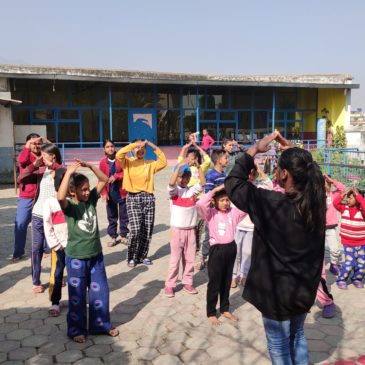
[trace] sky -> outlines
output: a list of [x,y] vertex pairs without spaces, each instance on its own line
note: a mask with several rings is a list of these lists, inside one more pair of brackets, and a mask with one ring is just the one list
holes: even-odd
[[365,107],[365,0],[359,0],[219,0],[103,0],[64,0],[60,1],[38,0],[14,0],[1,2],[0,21],[0,63],[105,68],[212,74],[270,75],[275,74],[322,74],[345,73],[354,76],[353,83],[360,84],[361,88],[352,92],[352,108]]

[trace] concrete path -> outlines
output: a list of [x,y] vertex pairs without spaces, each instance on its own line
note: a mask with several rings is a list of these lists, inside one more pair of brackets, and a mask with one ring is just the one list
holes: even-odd
[[[130,270],[126,264],[126,247],[119,245],[113,248],[106,247],[106,221],[105,206],[100,202],[98,206],[99,221],[110,288],[111,312],[112,320],[121,333],[118,338],[103,336],[90,336],[85,344],[77,344],[66,337],[67,287],[63,291],[63,311],[59,318],[49,318],[47,311],[49,304],[47,294],[32,294],[29,252],[31,245],[29,229],[27,245],[27,258],[13,265],[9,260],[13,247],[13,224],[16,207],[16,197],[12,188],[2,187],[0,191],[0,364],[50,364],[54,363],[73,364],[154,364],[158,365],[189,364],[214,364],[261,365],[270,364],[266,352],[266,341],[259,312],[241,298],[242,287],[231,291],[231,302],[233,311],[241,319],[236,325],[224,320],[219,328],[211,328],[205,316],[205,303],[207,276],[206,270],[195,275],[195,284],[199,291],[199,295],[189,295],[180,289],[172,300],[165,297],[163,291],[169,255],[169,213],[166,186],[171,169],[169,168],[156,176],[156,188],[157,204],[155,230],[149,255],[155,263],[150,267],[140,266]],[[361,355],[365,355],[365,290],[356,289],[350,284],[348,291],[339,291],[333,284],[334,276],[327,274],[337,306],[337,313],[334,319],[322,319],[320,307],[313,306],[306,323],[306,330],[312,363],[332,363],[341,359],[353,360],[345,364],[365,363]],[[43,259],[42,283],[48,283],[50,268],[50,258]]]

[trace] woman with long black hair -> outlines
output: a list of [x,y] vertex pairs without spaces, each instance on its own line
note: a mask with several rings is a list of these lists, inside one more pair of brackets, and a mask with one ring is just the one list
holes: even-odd
[[[252,261],[242,297],[255,306],[262,314],[269,352],[273,364],[308,364],[308,353],[306,339],[304,333],[304,322],[307,314],[314,302],[321,275],[324,253],[326,209],[326,198],[323,175],[309,152],[292,146],[276,131],[250,148],[235,164],[225,183],[226,190],[233,203],[240,209],[248,213],[255,226],[253,236]],[[278,162],[277,178],[279,183],[285,190],[284,194],[258,188],[248,181],[248,177],[254,166],[254,156],[258,153],[267,151],[269,146],[274,140],[278,141],[284,150]]]

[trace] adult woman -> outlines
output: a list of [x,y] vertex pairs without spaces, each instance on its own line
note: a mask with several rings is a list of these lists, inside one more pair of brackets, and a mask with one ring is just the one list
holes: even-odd
[[32,213],[32,270],[33,292],[36,293],[41,293],[44,291],[44,287],[41,283],[40,279],[41,269],[41,264],[45,243],[45,238],[43,220],[43,208],[46,200],[50,197],[55,195],[54,178],[55,170],[61,167],[62,161],[61,154],[58,148],[54,144],[48,143],[41,147],[41,155],[31,164],[24,169],[20,174],[18,181],[20,183],[26,181],[29,177],[34,176],[36,185],[36,191]]
[[[155,145],[148,141],[137,140],[121,149],[116,153],[116,158],[124,172],[123,183],[123,188],[128,192],[126,200],[127,210],[130,226],[130,230],[128,240],[128,266],[133,267],[140,262],[150,266],[151,262],[147,257],[148,252],[153,230],[155,213],[155,198],[153,194],[154,188],[154,174],[161,170],[167,165],[167,161],[163,152]],[[146,144],[152,148],[157,156],[157,160],[145,160]],[[128,157],[130,152],[134,152],[134,158]]]
[[[276,131],[252,147],[237,161],[225,183],[226,190],[233,203],[240,209],[249,214],[255,226],[253,239],[252,260],[245,287],[243,297],[257,308],[262,314],[272,364],[308,364],[308,353],[304,330],[304,323],[307,313],[314,302],[321,275],[324,252],[326,201],[323,176],[318,166],[313,160],[310,152],[293,147]],[[285,149],[278,162],[277,176],[279,183],[285,190],[285,194],[257,188],[247,180],[254,165],[253,157],[257,153],[267,151],[269,144],[276,139]]]

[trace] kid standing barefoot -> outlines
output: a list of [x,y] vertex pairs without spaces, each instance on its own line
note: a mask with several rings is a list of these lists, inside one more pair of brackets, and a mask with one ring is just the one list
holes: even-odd
[[[208,266],[208,276],[209,278],[207,290],[207,316],[212,325],[219,325],[222,323],[217,319],[216,306],[219,296],[220,298],[220,312],[224,317],[237,322],[238,318],[229,312],[229,295],[233,270],[237,249],[234,239],[237,223],[243,219],[246,214],[234,207],[229,206],[231,203],[224,189],[224,185],[220,185],[209,192],[201,198],[197,204],[200,214],[208,224],[210,237],[210,246]],[[214,207],[211,206],[211,199],[214,199]]]
[[184,290],[190,294],[198,294],[193,285],[194,262],[196,249],[196,241],[195,228],[197,220],[196,197],[203,189],[205,178],[199,166],[198,169],[200,182],[189,188],[188,186],[191,175],[191,171],[185,160],[179,163],[170,179],[168,189],[170,197],[171,217],[171,254],[167,280],[166,279],[165,294],[168,297],[173,297],[178,275],[180,260],[182,260],[183,270],[183,276],[182,281]]
[[[67,318],[67,335],[77,342],[81,343],[85,342],[87,333],[94,334],[107,334],[114,337],[118,335],[119,331],[111,326],[109,310],[109,289],[104,264],[96,213],[96,205],[102,191],[109,178],[96,167],[88,163],[77,160],[67,170],[58,192],[57,197],[66,217],[69,235],[66,250],[66,264],[68,275],[69,308]],[[80,166],[87,167],[95,174],[99,181],[96,187],[90,191],[89,181],[87,177],[76,172]],[[87,314],[87,293],[89,300],[89,310]],[[73,198],[70,200],[65,199],[68,194]],[[87,317],[89,321],[88,330],[86,321]]]

